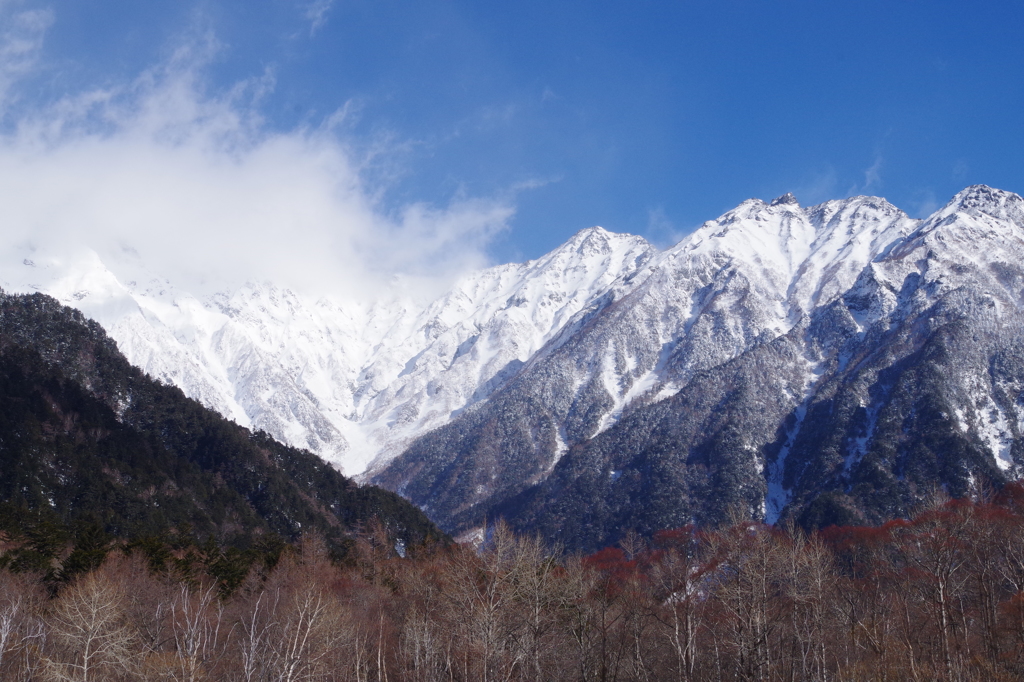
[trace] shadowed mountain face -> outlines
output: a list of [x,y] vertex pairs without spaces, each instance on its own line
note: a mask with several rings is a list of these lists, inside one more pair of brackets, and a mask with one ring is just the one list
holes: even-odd
[[251,433],[184,396],[179,389],[159,383],[131,366],[97,324],[46,296],[0,295],[0,523],[16,529],[24,519],[46,520],[59,525],[94,524],[110,535],[125,538],[152,536],[171,531],[243,546],[272,533],[292,540],[305,531],[317,531],[339,550],[348,543],[353,531],[378,518],[398,539],[411,544],[440,535],[423,514],[398,496],[378,488],[358,486],[312,454],[281,445],[263,433]]
[[858,197],[803,209],[788,195],[768,204],[752,199],[613,284],[599,304],[579,314],[488,399],[420,439],[373,479],[413,500],[449,531],[470,532],[490,517],[502,516],[521,530],[535,530],[577,548],[598,548],[632,529],[646,533],[691,522],[721,522],[734,507],[774,522],[791,519],[806,526],[876,522],[905,514],[938,487],[959,496],[1020,477],[1024,426],[1024,201],[1016,195],[977,185],[965,190],[928,220],[913,220],[880,198]]

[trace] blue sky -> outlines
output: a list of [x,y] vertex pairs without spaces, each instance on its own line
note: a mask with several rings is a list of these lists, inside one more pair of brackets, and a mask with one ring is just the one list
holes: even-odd
[[[971,183],[1024,192],[1024,4],[1005,2],[977,4],[907,0],[880,2],[536,2],[211,0],[127,3],[104,0],[0,0],[0,93],[8,152],[73,144],[78,137],[138,139],[141,127],[161,146],[188,126],[209,126],[210,117],[190,113],[152,129],[139,124],[145,96],[165,103],[182,97],[195,110],[211,104],[234,122],[229,154],[276,139],[331,147],[351,200],[372,224],[349,241],[364,243],[372,230],[418,245],[388,267],[411,267],[418,253],[441,253],[470,244],[473,257],[453,260],[450,266],[536,257],[589,225],[642,234],[663,246],[752,196],[768,199],[792,190],[805,205],[859,193],[879,194],[919,218]],[[29,144],[23,130],[59,119],[61,132]],[[369,251],[385,259],[386,240]]]

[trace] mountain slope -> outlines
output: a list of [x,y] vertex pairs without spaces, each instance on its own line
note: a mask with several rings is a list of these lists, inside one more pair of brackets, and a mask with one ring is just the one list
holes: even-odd
[[159,534],[172,529],[201,538],[244,543],[271,531],[289,539],[314,529],[335,545],[344,545],[352,531],[378,517],[397,537],[411,544],[438,535],[434,526],[417,510],[393,494],[376,488],[361,488],[310,453],[283,446],[261,433],[251,433],[185,397],[179,389],[154,381],[129,364],[97,324],[44,295],[19,296],[0,293],[0,503],[6,515],[50,515],[65,525],[87,520],[99,523],[108,534],[126,538]]
[[860,197],[803,209],[789,195],[769,204],[750,200],[655,258],[629,282],[620,282],[615,303],[562,339],[545,347],[521,374],[477,409],[419,440],[374,480],[402,492],[453,532],[470,531],[488,517],[503,516],[514,525],[588,550],[609,544],[630,528],[646,533],[691,522],[720,523],[734,507],[773,522],[793,518],[807,526],[847,522],[872,523],[907,514],[938,487],[960,496],[1020,477],[1024,368],[1021,358],[1024,244],[1024,202],[1016,195],[980,186],[966,189],[927,221],[914,221],[881,199]]
[[[545,476],[568,449],[608,429],[631,410],[677,393],[708,371],[787,334],[805,319],[808,311],[837,297],[888,244],[913,230],[917,223],[881,199],[858,198],[803,210],[789,194],[769,204],[751,199],[651,260],[640,272],[615,284],[609,295],[615,300],[595,316],[577,322],[535,356],[527,368],[480,409],[421,439],[374,480],[401,492],[451,528],[462,529],[478,521],[481,508]],[[800,349],[791,350],[793,375],[780,382],[773,377],[770,385],[785,384],[780,394],[799,401],[805,392],[812,362]],[[515,472],[506,481],[504,471]]]
[[263,430],[291,445],[311,450],[353,475],[377,462],[377,467],[400,452],[415,437],[449,420],[453,414],[483,399],[510,377],[577,312],[595,304],[612,282],[644,265],[654,251],[643,239],[592,228],[579,233],[566,244],[536,261],[501,266],[464,276],[446,294],[427,304],[387,293],[372,303],[326,298],[312,299],[269,284],[250,283],[238,290],[199,299],[146,271],[133,255],[117,252],[103,260],[94,252],[51,257],[42,247],[24,255],[22,262],[1,272],[0,278],[10,290],[46,292],[102,323],[131,362],[152,376],[181,387],[185,393],[240,424]]
[[107,324],[133,362],[236,419],[317,449],[322,456],[404,495],[452,532],[475,532],[486,519],[503,515],[517,527],[560,537],[570,546],[597,548],[632,528],[645,532],[690,522],[717,523],[737,508],[773,522],[791,519],[808,526],[837,522],[874,522],[905,514],[939,487],[959,496],[1019,477],[1024,410],[1020,317],[1024,283],[1024,212],[1018,195],[980,186],[966,189],[927,220],[915,220],[879,197],[855,197],[805,208],[790,194],[769,202],[751,199],[661,253],[637,237],[591,228],[539,260],[469,274],[429,304],[386,294],[372,304],[308,298],[264,284],[199,300],[151,278],[125,279],[131,269],[110,259],[35,260],[3,275],[24,288],[50,289]]

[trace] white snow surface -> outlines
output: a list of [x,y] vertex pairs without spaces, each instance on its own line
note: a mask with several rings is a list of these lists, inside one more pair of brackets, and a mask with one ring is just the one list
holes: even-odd
[[[131,252],[61,251],[58,244],[10,247],[0,258],[0,286],[11,292],[44,291],[101,323],[133,364],[243,425],[264,430],[287,443],[312,450],[350,475],[373,474],[402,452],[412,440],[478,404],[522,369],[548,362],[546,394],[565,408],[600,391],[608,398],[590,436],[613,426],[632,407],[673,395],[700,371],[733,359],[754,345],[789,332],[818,308],[859,287],[867,275],[893,293],[877,309],[855,312],[856,324],[865,326],[895,310],[903,282],[911,273],[933,284],[931,292],[952,291],[963,277],[955,269],[928,266],[928,252],[942,252],[941,263],[965,263],[977,272],[987,262],[1024,260],[1024,241],[1006,231],[1024,225],[1021,197],[983,187],[968,188],[926,221],[915,220],[879,197],[853,197],[803,209],[790,194],[769,203],[752,198],[660,253],[641,238],[590,227],[539,260],[493,267],[466,275],[438,299],[423,303],[392,289],[370,303],[335,297],[313,297],[260,281],[210,296],[198,297],[153,274]],[[1024,414],[1008,414],[996,403],[975,393],[962,413],[1003,469],[1008,467],[1010,423],[1024,423]],[[555,459],[582,436],[565,431],[565,421],[558,428]],[[773,507],[785,504],[779,466],[772,483]],[[806,387],[816,384],[816,358],[808,357]],[[1016,303],[1002,295],[993,297],[995,314]]]
[[557,395],[568,389],[572,394],[562,404],[576,404],[596,381],[610,403],[592,436],[613,426],[630,407],[669,397],[687,384],[696,373],[731,360],[756,344],[789,332],[815,308],[827,304],[853,286],[861,272],[890,245],[910,234],[920,224],[881,198],[857,197],[803,209],[790,194],[769,203],[752,198],[713,222],[708,222],[676,245],[656,255],[640,271],[617,282],[608,293],[615,301],[595,323],[570,325],[539,356],[556,354],[561,344],[572,338],[571,357],[560,359],[560,369],[547,372],[565,387],[549,386],[547,392]]
[[448,421],[455,414],[481,400],[542,347],[574,315],[604,293],[615,280],[640,268],[654,251],[641,237],[611,233],[596,226],[578,233],[564,245],[537,260],[494,267],[464,276],[444,295],[425,305],[391,291],[370,304],[337,298],[314,298],[268,283],[251,282],[238,289],[199,298],[148,271],[130,251],[102,258],[93,249],[71,252],[31,245],[9,250],[0,267],[0,286],[10,292],[44,292],[100,322],[132,363],[242,425],[264,430],[290,445],[311,449],[349,475],[358,475],[400,453],[411,439]]

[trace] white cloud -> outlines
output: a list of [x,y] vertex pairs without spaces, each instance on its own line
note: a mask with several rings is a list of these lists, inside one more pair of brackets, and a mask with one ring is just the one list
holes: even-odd
[[864,192],[870,192],[880,187],[882,181],[880,172],[883,164],[883,159],[881,155],[877,155],[873,163],[864,173],[864,184],[860,190]]
[[954,180],[962,184],[967,182],[970,168],[966,159],[961,158],[957,160],[952,169],[952,173],[951,174]]
[[[335,117],[323,125],[282,132],[270,130],[260,116],[259,102],[274,85],[270,74],[212,92],[204,80],[205,67],[217,47],[211,35],[203,35],[179,48],[167,62],[138,76],[133,82],[102,90],[87,90],[18,117],[0,137],[0,224],[7,246],[30,244],[44,250],[85,245],[103,252],[134,250],[154,271],[184,286],[204,290],[252,279],[266,279],[318,293],[365,294],[400,275],[419,280],[446,278],[464,269],[483,265],[488,240],[506,225],[513,211],[506,200],[458,197],[442,208],[423,203],[394,207],[382,204],[383,189],[368,184],[367,159],[354,153]],[[34,48],[25,44],[4,56],[0,72],[24,76]]]
[[871,166],[864,170],[864,180],[863,184],[853,184],[847,191],[847,196],[862,195],[870,194],[878,190],[882,186],[881,170],[883,163],[883,157],[877,153]]
[[326,23],[327,15],[335,0],[315,0],[304,6],[304,16],[310,23],[310,35],[314,34]]
[[837,192],[838,178],[835,168],[830,165],[811,173],[806,177],[791,190],[803,206],[812,206],[835,197]]
[[11,86],[18,80],[30,72],[36,63],[46,31],[53,22],[52,12],[42,9],[21,9],[15,0],[0,0],[0,115],[6,110]]
[[920,189],[914,195],[910,203],[912,216],[921,219],[927,218],[942,206],[932,189]]
[[660,246],[672,246],[679,242],[688,233],[679,229],[674,222],[670,219],[662,206],[657,206],[648,210],[648,218],[646,234],[651,241]]

